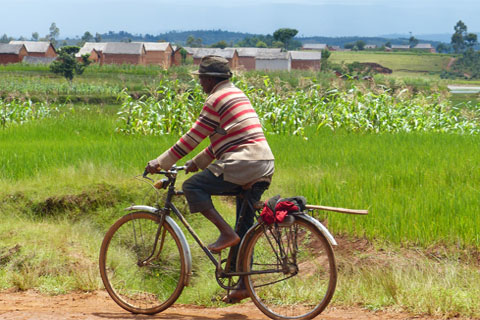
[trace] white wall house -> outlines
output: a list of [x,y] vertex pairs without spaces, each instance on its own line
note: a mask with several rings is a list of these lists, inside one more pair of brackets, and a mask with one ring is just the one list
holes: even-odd
[[283,70],[291,71],[291,57],[289,52],[258,52],[255,61],[255,70],[266,70],[270,71]]

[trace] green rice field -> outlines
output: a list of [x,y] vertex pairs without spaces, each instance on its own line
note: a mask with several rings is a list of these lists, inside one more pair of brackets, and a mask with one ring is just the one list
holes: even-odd
[[[252,72],[234,76],[234,82],[249,95],[260,117],[275,158],[275,176],[263,199],[279,194],[286,197],[304,195],[310,204],[369,210],[367,217],[321,212],[311,213],[325,224],[340,243],[335,249],[339,271],[339,282],[331,305],[341,307],[354,305],[371,310],[399,310],[417,315],[480,318],[478,262],[480,247],[480,218],[478,214],[480,187],[480,108],[473,97],[453,99],[445,89],[447,82],[425,77],[406,80],[402,77],[378,76],[379,82],[344,81],[325,73],[300,72],[291,74]],[[91,291],[103,288],[98,272],[98,251],[106,229],[133,203],[154,204],[156,197],[149,187],[133,178],[143,172],[146,163],[170,147],[194,120],[205,97],[186,67],[169,71],[128,66],[92,67],[70,84],[39,66],[12,65],[0,68],[0,214],[0,289],[33,290],[48,294],[63,294],[74,290]],[[225,292],[216,285],[211,265],[196,245],[192,245],[194,276],[178,302],[211,306],[223,305],[210,299]],[[387,67],[421,71],[421,61],[406,65],[408,58],[398,54],[385,55],[385,60],[379,63]],[[188,220],[206,243],[217,236],[201,215],[188,215]],[[234,221],[234,206],[229,199],[215,199],[216,206],[230,224]],[[426,65],[433,73],[441,69],[448,57],[440,55]],[[333,59],[370,59],[367,52],[358,58],[355,53],[332,53]],[[188,208],[183,198],[175,200],[181,210]],[[180,173],[178,186],[188,175]],[[193,152],[178,164],[194,156]],[[205,140],[197,150],[206,146]]]

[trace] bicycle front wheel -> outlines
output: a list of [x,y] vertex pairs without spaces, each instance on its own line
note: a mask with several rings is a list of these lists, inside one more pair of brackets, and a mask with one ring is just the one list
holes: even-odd
[[[119,219],[108,231],[105,236],[101,247],[99,260],[101,277],[107,291],[114,301],[123,308],[133,313],[153,314],[163,311],[175,302],[183,290],[185,277],[185,269],[184,256],[180,239],[167,222],[164,222],[159,231],[160,216],[147,212],[135,212],[126,215]],[[157,247],[154,252],[155,242]]]
[[312,319],[323,311],[330,301],[334,293],[336,284],[337,274],[333,250],[329,242],[314,224],[300,217],[296,217],[293,223],[277,226],[261,224],[252,235],[245,248],[245,256],[243,262],[243,270],[253,273],[245,277],[246,286],[250,292],[252,300],[261,311],[272,319]]

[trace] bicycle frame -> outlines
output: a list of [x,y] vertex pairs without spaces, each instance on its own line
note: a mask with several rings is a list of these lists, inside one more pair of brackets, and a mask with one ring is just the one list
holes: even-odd
[[[255,274],[276,273],[282,270],[278,268],[268,270],[245,272],[226,272],[221,265],[221,256],[217,259],[210,251],[197,234],[182,214],[172,202],[173,196],[178,195],[183,195],[183,191],[176,190],[175,186],[177,171],[163,172],[168,179],[168,190],[166,200],[163,208],[150,206],[140,205],[134,205],[124,209],[128,211],[140,210],[147,211],[161,216],[161,222],[165,221],[170,225],[179,236],[184,252],[186,267],[186,281],[185,285],[187,285],[192,272],[191,271],[192,261],[189,246],[184,234],[181,229],[173,219],[169,215],[171,211],[182,223],[214,265],[217,272],[223,277],[243,276]],[[302,218],[310,221],[316,225],[332,245],[337,245],[335,240],[326,227],[317,220],[307,215],[302,215]],[[243,238],[239,246],[239,252],[251,233],[262,225],[256,222],[248,231]],[[139,264],[146,264],[155,254],[157,244],[156,242],[150,256]],[[155,240],[157,243],[160,235],[162,223],[160,223]],[[241,206],[251,205],[246,198]]]

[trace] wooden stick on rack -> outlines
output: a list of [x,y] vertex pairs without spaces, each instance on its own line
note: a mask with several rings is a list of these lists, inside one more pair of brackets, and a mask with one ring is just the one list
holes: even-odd
[[367,215],[368,214],[368,210],[363,210],[351,209],[332,207],[316,205],[309,205],[307,204],[305,209],[322,210],[331,211],[349,214],[363,215]]

